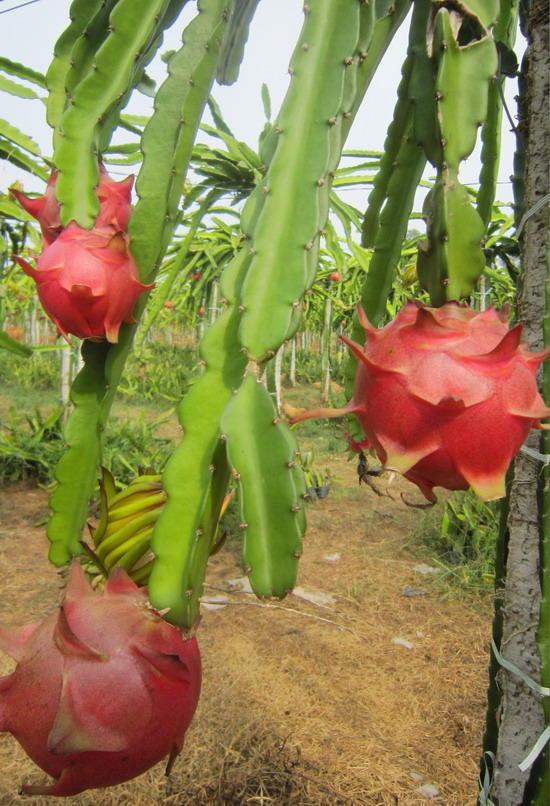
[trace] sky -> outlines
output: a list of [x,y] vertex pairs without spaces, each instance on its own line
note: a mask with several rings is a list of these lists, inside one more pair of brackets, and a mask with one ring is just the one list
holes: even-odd
[[[288,63],[303,20],[302,0],[261,0],[253,22],[238,82],[230,87],[215,86],[213,93],[226,119],[236,136],[255,148],[265,120],[261,98],[261,86],[265,81],[270,91],[274,116],[284,96],[288,83]],[[9,11],[26,0],[0,0],[0,54],[21,63],[46,73],[56,39],[68,23],[69,0],[40,0]],[[387,127],[391,119],[402,62],[406,51],[408,26],[405,21],[396,35],[371,85],[349,135],[346,148],[382,150]],[[22,100],[0,92],[1,116],[33,136],[45,153],[50,153],[51,133],[45,121],[45,109],[41,101]],[[514,139],[505,120],[503,134],[503,143],[497,197],[503,201],[511,201],[512,191],[509,176],[512,170]],[[20,179],[28,190],[40,190],[40,183],[8,163],[0,161],[0,190],[4,191],[15,179]],[[172,29],[166,35],[160,52],[176,48],[180,45],[182,29],[193,15],[195,4],[190,2]],[[461,178],[467,184],[476,185],[479,172],[479,145],[462,169]],[[151,107],[151,100],[135,92],[127,111],[139,114],[149,114]],[[346,200],[364,210],[369,190],[347,190]],[[165,64],[158,58],[148,67],[148,73],[159,83],[165,75]],[[514,115],[515,81],[508,80],[506,90],[508,105]],[[421,205],[421,193],[415,207]],[[432,169],[425,175],[434,175]]]

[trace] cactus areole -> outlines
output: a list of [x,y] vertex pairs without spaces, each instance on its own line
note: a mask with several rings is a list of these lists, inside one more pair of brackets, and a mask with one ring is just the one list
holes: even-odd
[[539,394],[535,377],[537,368],[549,353],[533,354],[520,344],[521,326],[508,328],[505,314],[489,309],[480,313],[466,306],[451,302],[439,308],[431,308],[413,302],[406,305],[391,323],[379,330],[371,325],[362,310],[359,315],[367,337],[364,348],[343,336],[358,361],[352,400],[344,409],[307,412],[294,418],[294,422],[316,416],[339,416],[352,413],[358,418],[366,437],[364,442],[351,444],[354,449],[373,448],[385,467],[397,470],[418,486],[428,500],[436,501],[432,488],[439,486],[452,490],[463,490],[471,486],[482,499],[491,500],[505,496],[505,472],[532,427],[541,427],[540,419],[550,416],[550,411]]
[[51,784],[22,786],[23,794],[71,796],[88,789],[118,784],[140,774],[170,754],[171,759],[181,750],[185,733],[192,719],[200,694],[201,668],[198,645],[195,638],[184,639],[180,631],[149,607],[145,590],[137,587],[120,568],[110,577],[102,594],[92,591],[79,564],[72,562],[65,598],[57,611],[40,623],[13,629],[0,629],[0,647],[18,662],[15,671],[0,680],[0,730],[11,732],[34,762],[56,780]]

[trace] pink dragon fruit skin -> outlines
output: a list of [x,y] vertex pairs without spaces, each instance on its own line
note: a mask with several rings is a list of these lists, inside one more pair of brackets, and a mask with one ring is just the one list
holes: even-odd
[[[126,232],[131,211],[131,193],[134,179],[131,175],[121,182],[113,181],[102,164],[100,166],[100,179],[97,191],[100,207],[100,211],[95,223],[96,227],[112,226],[115,232]],[[57,172],[52,170],[44,195],[40,197],[30,197],[20,191],[11,187],[10,191],[22,207],[40,223],[45,246],[52,244],[63,230],[60,219],[60,208],[55,193],[55,187],[57,179]]]
[[43,307],[63,335],[72,334],[82,338],[106,339],[113,344],[117,342],[119,329],[122,322],[133,322],[132,312],[137,298],[152,287],[139,281],[136,267],[125,237],[122,233],[114,233],[110,226],[86,230],[72,222],[61,234],[40,256],[35,269],[21,258],[15,258],[24,271],[35,280],[39,297]]
[[343,336],[343,339],[358,359],[353,398],[344,409],[306,412],[294,418],[293,423],[309,417],[355,414],[366,436],[365,442],[353,445],[354,449],[373,448],[384,465],[401,473],[419,487],[428,500],[436,501],[432,488],[439,486],[452,490],[464,490],[470,486],[482,499],[491,500],[505,496],[505,475],[510,463],[519,450],[531,428],[541,427],[540,419],[550,416],[550,411],[538,392],[535,376],[538,366],[550,353],[533,354],[520,344],[521,327],[508,328],[506,316],[490,309],[480,313],[457,303],[449,303],[437,309],[412,302],[406,305],[388,325],[379,330],[371,326],[362,310],[359,315],[367,337],[364,348]]
[[70,796],[88,789],[117,784],[137,776],[167,756],[173,758],[181,750],[185,733],[193,717],[200,695],[201,667],[198,645],[195,638],[184,639],[177,628],[169,624],[148,606],[146,592],[138,588],[120,568],[109,578],[103,594],[92,591],[80,566],[75,561],[71,567],[65,598],[59,610],[40,623],[20,628],[0,630],[0,647],[18,662],[12,675],[0,679],[0,730],[11,732],[34,762],[56,780],[51,784],[22,786],[23,794]]

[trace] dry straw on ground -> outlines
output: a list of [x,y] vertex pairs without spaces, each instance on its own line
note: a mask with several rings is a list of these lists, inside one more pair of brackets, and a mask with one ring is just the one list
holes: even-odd
[[[329,806],[420,806],[429,802],[457,806],[475,802],[478,764],[483,726],[491,601],[442,597],[440,588],[427,577],[420,578],[413,570],[418,561],[406,551],[407,536],[422,514],[356,486],[354,468],[338,458],[329,463],[337,485],[327,500],[309,506],[310,526],[300,572],[300,586],[333,594],[336,604],[324,609],[290,596],[277,610],[249,605],[257,601],[248,594],[231,592],[226,597],[236,604],[205,614],[199,631],[204,665],[204,694],[185,748],[169,780],[160,766],[136,781],[106,791],[86,793],[69,801],[76,806],[238,806],[242,804]],[[20,491],[2,497],[0,556],[4,586],[2,621],[15,623],[32,620],[53,607],[60,578],[46,563],[43,529],[33,525],[45,509],[45,495],[39,491]],[[23,799],[16,794],[19,781],[43,778],[10,737],[0,737],[0,806],[47,806],[44,798]],[[208,581],[214,589],[228,590],[227,580],[243,575],[230,545],[214,558]],[[400,594],[406,585],[425,587],[428,595],[409,598]],[[417,790],[426,783],[436,786],[440,795],[429,801]],[[413,643],[412,650],[391,642],[396,637]],[[331,563],[323,557],[337,551],[342,558]]]

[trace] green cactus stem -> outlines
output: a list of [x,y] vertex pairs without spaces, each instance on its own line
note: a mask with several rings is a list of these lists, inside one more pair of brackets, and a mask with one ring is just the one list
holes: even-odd
[[[480,185],[477,196],[477,209],[486,229],[490,223],[493,204],[495,199],[498,174],[502,123],[502,96],[505,78],[501,69],[498,76],[491,80],[489,88],[487,114],[481,130],[481,140],[482,144],[481,155]],[[519,0],[501,0],[499,15],[493,31],[493,36],[496,42],[504,45],[510,49],[514,46],[518,24]]]
[[[356,113],[362,102],[374,75],[381,61],[395,34],[405,19],[410,9],[412,0],[395,0],[395,2],[387,3],[374,3],[375,19],[370,40],[360,53],[359,63],[357,73],[357,91],[352,105],[350,117],[344,119],[343,125],[344,139],[346,138]],[[361,25],[360,39],[359,46],[364,41],[363,34],[370,21],[368,16],[366,22]]]
[[[291,62],[291,83],[274,127],[279,137],[276,149],[263,183],[266,198],[249,246],[254,254],[243,286],[241,303],[243,311],[240,339],[252,359],[263,361],[276,350],[296,326],[294,312],[307,288],[311,272],[311,252],[318,254],[320,222],[319,207],[328,210],[325,199],[330,191],[331,131],[342,119],[347,71],[357,68],[356,50],[360,29],[360,7],[356,0],[336,0],[328,5],[315,1],[307,4],[305,23]],[[269,307],[271,314],[267,320],[264,313]]]
[[[46,109],[47,113],[47,121],[52,128],[57,129],[66,106],[67,100],[66,82],[68,74],[71,69],[71,55],[73,48],[80,37],[84,36],[93,19],[100,13],[104,4],[102,0],[73,0],[69,10],[70,24],[56,42],[52,61],[46,75],[46,81],[49,92]],[[111,0],[107,5],[111,9],[117,0]]]
[[[259,596],[283,597],[292,590],[295,582],[302,541],[301,520],[298,516],[303,511],[304,501],[299,496],[293,473],[296,459],[296,445],[286,424],[279,420],[275,406],[265,387],[253,374],[249,374],[225,410],[222,418],[221,427],[226,440],[229,461],[239,484],[239,496],[244,537],[243,554],[245,566],[254,592]],[[262,435],[261,441],[256,437]]]
[[199,13],[183,33],[183,45],[170,59],[168,65],[168,77],[160,88],[155,99],[155,111],[144,131],[142,139],[143,163],[135,185],[139,200],[130,221],[131,248],[139,268],[141,278],[150,277],[157,271],[174,230],[183,182],[206,101],[210,93],[219,56],[219,50],[231,5],[230,0],[203,0],[198,4]]
[[[485,229],[483,221],[471,203],[467,190],[461,186],[458,177],[460,163],[471,154],[475,146],[477,130],[487,115],[489,85],[497,70],[497,55],[494,41],[487,27],[494,20],[495,4],[468,3],[456,10],[436,9],[433,23],[428,26],[428,53],[431,64],[419,63],[425,85],[433,88],[433,95],[425,90],[415,100],[415,130],[428,158],[437,168],[437,179],[425,202],[424,211],[427,224],[427,239],[419,244],[417,271],[423,287],[429,291],[432,304],[440,305],[449,300],[462,299],[471,293],[486,264],[481,244]],[[477,32],[465,45],[461,42],[462,30],[466,23]],[[435,107],[435,116],[430,114],[430,107]]]
[[222,314],[205,334],[200,349],[200,355],[205,364],[205,370],[179,406],[178,415],[184,434],[183,439],[170,458],[163,475],[163,485],[169,498],[153,534],[152,545],[156,557],[149,584],[150,600],[159,609],[171,608],[167,618],[174,623],[191,627],[199,616],[199,603],[213,532],[229,476],[225,459],[220,463],[220,420],[224,409],[241,380],[246,364],[246,356],[236,348],[240,312],[232,306]]
[[71,102],[63,113],[58,129],[58,137],[54,145],[54,161],[59,173],[56,188],[56,194],[61,207],[61,221],[65,226],[73,220],[87,229],[92,226],[99,210],[99,204],[95,190],[99,179],[97,140],[100,126],[111,107],[126,90],[130,82],[136,60],[152,35],[164,10],[166,0],[119,0],[109,19],[110,32],[95,54],[94,62],[90,70],[77,85],[72,94]]
[[[157,142],[144,137],[142,172],[145,179],[141,184],[144,195],[138,202],[130,223],[131,247],[142,277],[153,279],[163,256],[166,220],[177,206],[176,187],[182,192],[187,165],[182,158],[183,153],[190,153],[188,129],[196,132],[214,78],[217,62],[204,54],[216,53],[226,15],[227,0],[204,0],[199,5],[201,13],[191,21],[183,36],[193,42],[192,58],[186,62],[186,73],[178,72],[177,76],[169,75],[164,84],[163,101],[158,104],[151,121],[158,115],[164,120],[163,137]],[[121,328],[118,345],[83,345],[84,367],[75,380],[72,398],[74,406],[67,425],[67,450],[56,468],[55,475],[58,484],[50,499],[52,513],[48,527],[48,536],[51,542],[50,559],[56,565],[64,564],[81,551],[80,538],[85,522],[88,503],[93,493],[98,464],[101,458],[101,438],[136,330],[136,325],[126,325]],[[148,221],[158,240],[134,240],[135,218],[142,220],[144,206],[149,208]],[[134,311],[134,317],[138,322],[144,310],[147,295],[141,295]],[[179,139],[182,118],[188,122],[184,139]],[[204,70],[205,58],[210,66],[210,81],[206,78]],[[155,170],[155,165],[162,166],[165,173]],[[150,177],[156,174],[157,183],[151,182]],[[179,110],[173,106],[177,98]],[[152,198],[157,202],[152,210]]]

